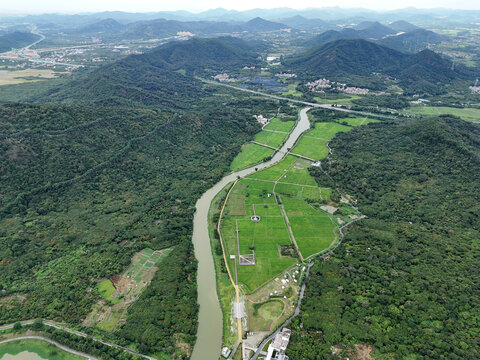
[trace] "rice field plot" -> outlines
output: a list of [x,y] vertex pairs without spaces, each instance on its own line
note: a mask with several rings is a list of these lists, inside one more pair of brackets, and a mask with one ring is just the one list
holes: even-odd
[[290,197],[282,196],[282,200],[295,240],[302,255],[305,258],[328,248],[336,238],[335,231],[336,226],[332,221],[329,215],[325,212],[314,208],[304,201],[300,199]]
[[283,182],[304,185],[316,186],[316,183],[309,173],[308,168],[312,163],[308,161],[303,159],[298,159],[279,180],[279,182]]
[[[237,266],[239,283],[243,284],[248,292],[258,287],[296,262],[296,258],[281,257],[279,251],[279,245],[291,244],[287,228],[278,205],[273,195],[273,183],[246,179],[238,182],[230,195],[226,205],[221,227],[221,232],[224,243],[230,271],[234,274],[236,260],[230,259],[230,255],[238,255],[236,231],[238,225],[239,235],[240,255],[255,253],[255,265],[249,266]],[[250,218],[254,213],[262,218],[257,222],[251,222]],[[239,209],[243,209],[243,215]]]
[[269,124],[265,126],[264,130],[275,131],[286,132],[286,133],[290,132],[290,131],[295,123],[295,121],[283,121],[277,118],[274,118],[270,120]]
[[293,148],[292,153],[307,157],[314,160],[320,160],[324,158],[328,155],[328,149],[326,145],[329,140],[320,139],[318,138],[309,137],[303,136],[300,140],[297,145]]
[[231,170],[236,170],[241,169],[254,164],[260,162],[267,157],[272,156],[274,152],[274,150],[252,143],[248,143],[242,147],[241,152],[235,157],[230,166]]
[[275,165],[261,171],[252,174],[248,178],[256,179],[260,179],[272,181],[276,181],[277,180],[286,173],[286,171],[290,169],[297,160],[297,157],[288,155],[281,161]]
[[351,130],[351,127],[332,122],[327,122],[323,123],[315,123],[315,128],[307,132],[299,141],[292,151],[293,153],[307,157],[316,160],[320,160],[326,157],[328,153],[327,143],[339,132],[346,132]]
[[305,137],[313,137],[322,139],[331,140],[339,132],[346,132],[351,130],[351,128],[347,126],[333,122],[315,122],[315,128],[309,131],[305,135]]
[[337,121],[338,123],[342,123],[346,122],[349,125],[354,127],[362,125],[366,125],[370,123],[375,123],[380,121],[378,120],[372,119],[364,117],[360,117],[358,118],[346,118],[338,119]]
[[288,184],[278,183],[275,188],[275,192],[280,195],[285,195],[291,197],[299,198],[305,200],[307,199],[312,200],[322,200],[322,195],[319,187],[308,187],[300,185],[292,185]]
[[283,143],[288,134],[276,132],[266,131],[261,131],[261,132],[255,135],[254,141],[277,148]]

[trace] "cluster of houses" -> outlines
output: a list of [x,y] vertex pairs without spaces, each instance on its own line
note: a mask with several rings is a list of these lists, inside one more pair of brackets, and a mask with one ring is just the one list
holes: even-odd
[[469,89],[474,93],[480,94],[480,86],[470,86]]
[[213,78],[218,81],[223,82],[234,82],[235,80],[235,79],[228,77],[230,76],[226,73],[222,73],[222,74],[215,75]]
[[297,77],[297,75],[292,73],[278,73],[274,76],[278,77],[287,78],[293,78]]
[[369,89],[355,87],[347,86],[347,84],[339,83],[323,78],[307,83],[306,85],[310,90],[315,92],[324,93],[326,89],[332,89],[349,94],[360,95],[364,95],[369,93]]

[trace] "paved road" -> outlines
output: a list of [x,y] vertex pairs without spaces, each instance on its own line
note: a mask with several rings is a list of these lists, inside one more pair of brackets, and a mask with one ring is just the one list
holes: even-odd
[[98,359],[85,353],[74,350],[67,347],[57,342],[47,338],[40,336],[20,336],[22,337],[13,338],[1,341],[0,340],[0,345],[6,343],[22,340],[28,339],[41,340],[51,344],[69,353],[83,357],[89,360],[98,360]]
[[[43,325],[55,328],[66,332],[72,334],[85,338],[89,338],[95,341],[103,344],[107,346],[116,348],[137,356],[150,360],[156,360],[156,358],[151,357],[147,355],[141,354],[131,349],[112,343],[106,341],[87,334],[82,332],[67,328],[52,321],[44,320]],[[7,324],[9,325],[0,326],[0,331],[9,329],[13,328],[15,324]],[[32,325],[34,322],[34,320],[29,320],[21,322],[22,326],[28,325]]]
[[243,88],[227,84],[201,78],[197,76],[197,79],[209,84],[226,87],[263,96],[279,100],[287,101],[300,104],[306,105],[311,107],[320,108],[336,111],[361,115],[368,117],[378,117],[388,119],[395,119],[396,117],[394,116],[379,114],[370,113],[361,111],[352,110],[345,108],[332,106],[332,104],[321,104],[303,101],[280,96],[261,92],[259,91]]

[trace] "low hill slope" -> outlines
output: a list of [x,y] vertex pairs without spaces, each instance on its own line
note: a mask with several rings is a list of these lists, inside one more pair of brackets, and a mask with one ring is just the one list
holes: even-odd
[[385,46],[396,49],[400,51],[413,52],[417,52],[426,48],[430,45],[434,45],[438,44],[448,38],[447,37],[431,31],[423,29],[417,29],[397,36],[391,36],[380,40],[379,43]]
[[388,25],[388,27],[396,31],[397,32],[408,32],[413,31],[419,29],[419,27],[415,25],[403,20],[398,20],[400,21],[396,21]]
[[17,49],[22,48],[40,39],[39,35],[27,32],[15,31],[17,32],[8,33],[0,36],[0,53],[9,51],[13,49]]
[[284,64],[296,71],[300,71],[311,75],[320,74],[324,76],[345,74],[368,75],[375,71],[384,70],[388,68],[398,68],[407,56],[397,51],[365,40],[357,39],[340,39],[312,49],[296,57],[286,60]]
[[114,19],[108,18],[109,19],[104,19],[94,23],[86,26],[77,31],[77,32],[82,33],[97,33],[112,32],[116,32],[123,31],[126,27]]
[[292,329],[302,329],[293,333],[287,353],[292,359],[330,358],[332,346],[340,346],[354,359],[355,347],[373,350],[376,358],[475,359],[480,357],[478,329],[479,299],[480,291],[478,261],[480,254],[480,184],[477,179],[480,166],[480,127],[455,118],[441,117],[378,124],[360,127],[351,132],[339,134],[330,144],[334,153],[324,166],[341,189],[358,200],[359,210],[368,216],[347,229],[343,244],[336,249],[333,258],[315,263],[307,280],[306,293],[298,321],[292,325]]
[[286,28],[289,28],[286,25],[279,23],[266,20],[260,17],[256,17],[242,25],[242,29],[247,31],[254,32],[263,32],[274,31]]

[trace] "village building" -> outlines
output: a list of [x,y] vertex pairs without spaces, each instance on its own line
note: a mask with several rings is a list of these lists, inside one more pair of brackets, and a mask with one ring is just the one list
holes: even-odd
[[276,335],[272,343],[269,345],[266,360],[289,360],[289,357],[285,354],[290,338],[291,334],[291,330],[287,328],[283,328],[281,332]]

